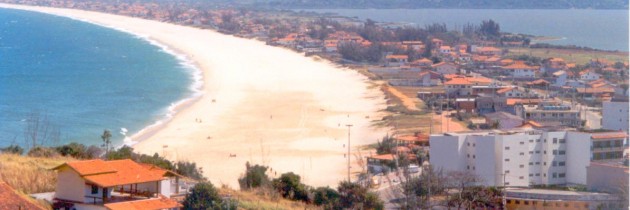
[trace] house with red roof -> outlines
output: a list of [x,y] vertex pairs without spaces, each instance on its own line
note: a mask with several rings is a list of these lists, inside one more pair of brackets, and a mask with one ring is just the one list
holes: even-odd
[[26,210],[44,210],[44,208],[36,204],[36,203],[33,199],[29,199],[26,195],[22,195],[6,183],[0,180],[0,209],[15,210],[23,209]]
[[503,69],[509,72],[510,75],[516,78],[534,78],[539,70],[539,66],[531,66],[527,64],[523,61],[515,61],[513,64],[501,67]]
[[580,80],[586,81],[590,81],[597,80],[601,78],[601,74],[595,72],[595,71],[588,69],[579,72],[580,78]]
[[386,55],[385,60],[386,58],[387,66],[401,66],[408,62],[409,57],[407,56],[409,55],[398,55],[392,54],[394,55]]
[[56,190],[53,202],[54,209],[107,209],[111,210],[126,209],[179,209],[183,206],[172,198],[182,195],[186,191],[181,189],[184,184],[180,178],[185,178],[176,173],[146,164],[140,164],[128,159],[106,161],[98,159],[68,162],[53,168],[58,174]]

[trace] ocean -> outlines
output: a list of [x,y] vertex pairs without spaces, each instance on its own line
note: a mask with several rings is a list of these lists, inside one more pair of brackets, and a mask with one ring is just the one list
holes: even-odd
[[0,9],[0,147],[14,144],[25,145],[27,126],[36,124],[34,118],[39,118],[40,126],[40,136],[49,133],[45,145],[62,144],[72,142],[77,142],[89,145],[99,145],[103,142],[100,137],[105,129],[111,130],[115,145],[120,145],[126,137],[139,131],[149,125],[160,123],[168,119],[175,104],[196,95],[193,84],[198,85],[194,76],[196,71],[182,56],[176,55],[166,48],[147,39],[117,30],[67,18],[32,12],[6,9]]
[[479,24],[484,20],[492,19],[500,24],[501,31],[534,35],[556,37],[561,39],[552,41],[546,43],[561,45],[574,45],[606,50],[616,50],[628,52],[629,42],[629,14],[628,10],[597,10],[575,9],[550,10],[534,9],[411,9],[317,9],[315,10],[304,10],[322,13],[334,13],[345,16],[358,18],[362,20],[369,19],[381,22],[391,22],[406,23],[422,27],[428,24],[437,23],[445,23],[450,30],[461,30],[462,26],[468,23]]

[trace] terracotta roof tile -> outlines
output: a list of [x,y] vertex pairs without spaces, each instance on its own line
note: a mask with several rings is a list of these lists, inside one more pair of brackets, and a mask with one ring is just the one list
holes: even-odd
[[113,203],[105,204],[105,207],[110,210],[157,210],[164,209],[179,208],[184,207],[176,201],[171,199],[166,198],[162,198],[143,200],[124,202]]
[[622,132],[615,132],[611,133],[597,133],[592,135],[591,138],[594,139],[612,139],[627,138],[628,136],[628,135]]
[[43,210],[45,209],[37,205],[32,201],[28,199],[26,195],[21,195],[17,193],[14,189],[4,182],[0,181],[0,209],[13,209],[36,210]]
[[114,160],[110,161],[94,160],[68,162],[54,168],[52,169],[56,170],[68,166],[76,171],[87,181],[102,187],[109,187],[127,184],[138,183],[142,183],[163,180],[167,171],[159,168],[151,168],[145,165],[139,164],[129,159],[125,159],[123,160]]
[[75,170],[80,176],[84,176],[98,174],[108,173],[112,173],[116,171],[104,161],[99,159],[98,159],[93,160],[77,161],[72,162],[68,162],[54,168],[52,169],[57,169],[67,165],[68,166]]

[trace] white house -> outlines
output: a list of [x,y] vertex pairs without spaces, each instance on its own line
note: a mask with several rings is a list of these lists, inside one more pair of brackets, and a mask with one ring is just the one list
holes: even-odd
[[517,98],[526,97],[529,95],[516,87],[512,86],[514,87],[507,87],[500,89],[496,91],[497,95],[504,97],[513,98]]
[[593,71],[589,70],[585,70],[581,72],[579,72],[580,78],[581,80],[586,81],[591,81],[600,79],[601,75]]
[[561,71],[557,71],[552,74],[555,79],[554,85],[557,86],[564,86],[567,82],[567,73],[563,70],[559,70]]
[[433,64],[432,66],[435,71],[441,74],[454,74],[458,73],[457,69],[457,65],[447,62],[439,62],[441,63]]
[[503,69],[507,71],[512,76],[518,78],[533,78],[536,76],[536,72],[539,71],[539,67],[535,66],[531,66],[526,64],[522,61],[517,61],[512,64],[507,66],[501,67]]
[[620,102],[611,101],[609,102],[603,102],[602,113],[602,128],[612,130],[623,130],[627,132],[629,128],[629,105],[628,101]]
[[430,136],[430,163],[434,168],[449,171],[471,171],[482,179],[482,184],[489,186],[517,186],[571,184],[586,184],[586,169],[592,160],[611,159],[620,159],[625,148],[622,143],[627,140],[627,135],[621,132],[589,133],[562,130],[554,131],[548,131],[525,129],[513,129],[511,130],[499,130],[480,132],[446,133]]
[[169,171],[150,165],[140,164],[128,159],[107,161],[97,160],[89,160],[68,162],[53,168],[58,174],[56,191],[54,197],[54,207],[60,209],[100,209],[105,210],[130,209],[134,206],[151,206],[155,209],[178,209],[183,206],[170,197],[179,196],[184,184],[180,180],[181,176]]

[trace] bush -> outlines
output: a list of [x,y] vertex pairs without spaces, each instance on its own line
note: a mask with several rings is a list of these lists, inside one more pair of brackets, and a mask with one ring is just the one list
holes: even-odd
[[140,154],[133,152],[133,148],[127,146],[123,146],[117,150],[109,152],[107,155],[107,159],[109,160],[130,159],[142,163],[154,165],[163,169],[174,171],[179,174],[184,176],[198,180],[207,180],[203,176],[203,172],[201,167],[197,167],[196,163],[184,161],[180,161],[176,163],[171,162],[163,157],[160,157],[156,152],[152,156],[150,155]]
[[187,194],[183,202],[184,209],[221,209],[221,198],[218,193],[217,189],[209,182],[200,182],[194,186],[189,194]]
[[205,180],[205,177],[203,177],[203,171],[201,167],[197,167],[195,162],[190,162],[178,161],[176,164],[176,172],[182,175],[198,180]]
[[55,149],[47,147],[42,147],[38,146],[29,150],[29,151],[27,154],[28,156],[33,157],[41,157],[50,158],[59,156],[59,154]]
[[377,195],[371,192],[368,192],[368,189],[356,183],[346,182],[348,181],[344,181],[339,184],[338,189],[340,195],[339,204],[338,208],[348,209],[356,209],[360,208],[365,209],[383,209],[384,205]]
[[55,148],[56,151],[63,156],[70,156],[79,159],[92,159],[91,155],[88,155],[86,146],[85,145],[74,142],[68,144],[56,147]]
[[306,202],[310,202],[309,201],[307,190],[305,185],[300,182],[301,177],[292,172],[282,174],[279,178],[273,180],[273,187],[285,198],[293,200],[298,200]]
[[0,148],[1,153],[15,154],[20,155],[24,152],[24,149],[21,147],[17,145],[11,145],[9,146],[4,148]]
[[247,162],[246,165],[246,170],[245,174],[238,179],[239,184],[241,189],[250,189],[259,187],[264,186],[269,186],[270,182],[270,178],[267,176],[266,172],[268,168],[269,167],[258,165],[251,166],[249,162]]
[[312,191],[313,195],[313,203],[316,205],[320,206],[324,206],[324,209],[330,209],[339,202],[340,195],[337,191],[329,187],[320,187]]

